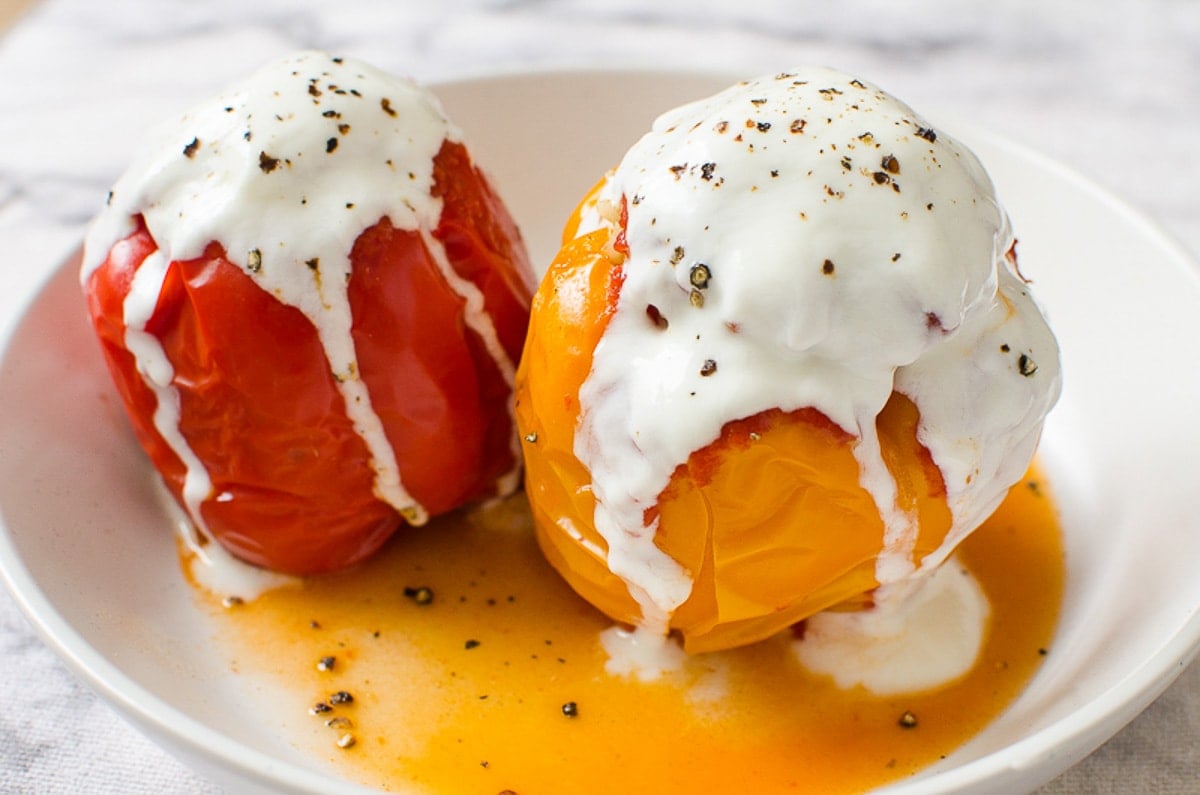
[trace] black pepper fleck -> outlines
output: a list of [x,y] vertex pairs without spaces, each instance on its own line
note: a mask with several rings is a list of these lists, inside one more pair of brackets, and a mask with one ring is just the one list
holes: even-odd
[[422,586],[418,587],[405,587],[403,591],[404,595],[419,605],[428,605],[432,603],[434,599],[434,592],[428,586]]
[[577,703],[573,701],[569,701],[562,705],[561,710],[563,715],[569,718],[573,718],[578,716],[578,707]]
[[305,261],[306,266],[310,269],[315,271],[319,269],[319,258],[312,258]]
[[317,670],[324,672],[331,671],[335,668],[336,662],[336,658],[333,656],[323,656],[318,661],[316,665]]
[[476,648],[481,645],[481,641],[474,639],[468,639],[464,644],[464,649],[469,650]]
[[259,160],[259,167],[263,172],[268,174],[274,171],[279,165],[279,159],[269,155],[264,151],[260,151]]
[[329,704],[334,705],[350,704],[354,702],[354,698],[349,692],[342,690],[332,694],[329,699]]
[[326,145],[326,153],[331,153],[337,148],[338,144],[338,140],[336,137],[332,137],[327,140]]
[[770,130],[771,126],[772,126],[770,122],[762,121],[756,124],[757,131],[764,133]]
[[937,137],[935,131],[930,128],[919,127],[916,133],[917,136],[931,142],[935,142]]
[[332,707],[328,704],[324,702],[318,702],[309,709],[310,714],[316,715],[321,714],[332,712]]
[[717,363],[712,359],[706,359],[703,363],[699,371],[701,376],[706,377],[713,375],[717,370]]
[[661,313],[657,306],[649,303],[646,308],[646,314],[648,318],[655,327],[660,330],[666,330],[669,326],[668,321]]
[[199,140],[194,137],[183,149],[183,155],[189,159],[194,158],[195,154],[199,147]]

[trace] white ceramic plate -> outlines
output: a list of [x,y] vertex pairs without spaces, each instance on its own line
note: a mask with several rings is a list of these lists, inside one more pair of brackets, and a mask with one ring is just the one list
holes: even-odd
[[[962,749],[894,792],[1011,792],[1033,788],[1080,759],[1130,720],[1175,678],[1200,644],[1200,491],[1193,482],[1192,452],[1200,448],[1200,282],[1193,262],[1153,226],[1079,177],[1031,153],[949,119],[932,119],[973,147],[990,169],[1019,234],[1023,270],[1031,277],[1062,343],[1066,390],[1047,427],[1042,454],[1062,505],[1069,552],[1067,597],[1060,633],[1038,677],[1010,711]],[[67,262],[42,291],[13,335],[0,370],[0,562],[9,587],[43,636],[77,673],[144,731],[234,791],[332,792],[351,789],[291,747],[270,684],[232,674],[179,571],[173,535],[87,326],[73,262]],[[568,210],[661,110],[724,86],[727,78],[671,74],[577,72],[508,76],[440,86],[437,90],[521,222],[537,262],[547,263]]]

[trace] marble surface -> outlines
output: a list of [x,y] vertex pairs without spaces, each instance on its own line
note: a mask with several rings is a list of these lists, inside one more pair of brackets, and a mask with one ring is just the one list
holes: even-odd
[[[802,62],[828,63],[870,77],[919,107],[947,107],[1084,173],[1157,221],[1194,253],[1200,251],[1200,4],[1183,0],[1150,0],[1051,5],[1040,0],[873,2],[638,0],[451,0],[445,3],[355,0],[333,4],[228,0],[117,1],[47,0],[23,17],[0,41],[0,334],[7,334],[39,284],[74,247],[146,125],[199,98],[277,53],[301,47],[320,47],[361,57],[424,81],[540,67],[629,66],[723,70],[750,75]],[[38,639],[10,597],[0,592],[0,679],[8,685],[0,720],[0,792],[217,792],[216,788],[152,745],[73,678]],[[1200,793],[1200,666],[1193,666],[1151,707],[1109,743],[1044,789],[1046,793]]]

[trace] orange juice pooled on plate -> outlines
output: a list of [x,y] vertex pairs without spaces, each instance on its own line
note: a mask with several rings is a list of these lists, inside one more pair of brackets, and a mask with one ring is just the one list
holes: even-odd
[[993,720],[1021,691],[1051,647],[1062,592],[1062,550],[1051,495],[1033,472],[959,549],[955,573],[968,568],[991,607],[984,640],[971,671],[953,682],[919,692],[882,695],[861,686],[845,687],[805,666],[798,654],[803,625],[747,647],[692,655],[651,681],[609,672],[610,657],[602,639],[612,622],[569,589],[537,548],[525,499],[518,497],[471,514],[443,517],[395,539],[378,555],[354,571],[304,580],[226,609],[206,600],[239,671],[285,684],[291,736],[303,751],[352,781],[390,791],[434,795],[532,793],[860,792],[914,775],[943,758]]

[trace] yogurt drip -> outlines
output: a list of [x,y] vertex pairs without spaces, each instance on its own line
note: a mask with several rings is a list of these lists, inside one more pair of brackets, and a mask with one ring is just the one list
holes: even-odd
[[[689,597],[692,576],[653,544],[656,525],[643,522],[677,466],[718,437],[724,424],[774,408],[790,411],[812,406],[854,437],[861,485],[872,495],[886,528],[875,576],[883,586],[923,577],[990,513],[1029,465],[1044,417],[1060,391],[1057,345],[1009,256],[1014,239],[987,174],[972,153],[881,89],[834,70],[809,68],[750,81],[662,115],[611,174],[597,201],[627,208],[628,257],[616,310],[594,353],[592,370],[580,391],[581,417],[574,452],[592,474],[596,499],[595,526],[608,543],[608,564],[644,608],[644,624],[665,632],[670,614]],[[920,410],[919,436],[944,477],[954,524],[941,550],[915,561],[916,521],[896,506],[896,485],[881,456],[874,422],[894,390],[908,396]]]
[[[114,245],[133,231],[140,214],[160,251],[138,269],[135,288],[126,303],[127,345],[160,401],[154,425],[187,467],[185,503],[193,520],[203,528],[199,504],[211,496],[204,468],[179,431],[178,396],[170,382],[170,364],[145,329],[161,289],[167,263],[199,257],[213,241],[264,290],[303,312],[315,327],[354,428],[367,446],[373,464],[375,494],[416,525],[427,520],[425,509],[405,490],[392,448],[358,371],[347,286],[351,274],[350,252],[360,233],[384,217],[401,230],[418,231],[443,272],[450,267],[442,244],[429,232],[438,226],[443,202],[432,195],[434,159],[445,142],[462,138],[430,93],[363,63],[318,52],[303,52],[268,65],[240,85],[162,127],[114,187],[107,207],[88,232],[82,274],[84,283]],[[447,277],[451,287],[465,299],[465,323],[476,332],[511,386],[514,366],[505,353],[477,288],[465,279]]]

